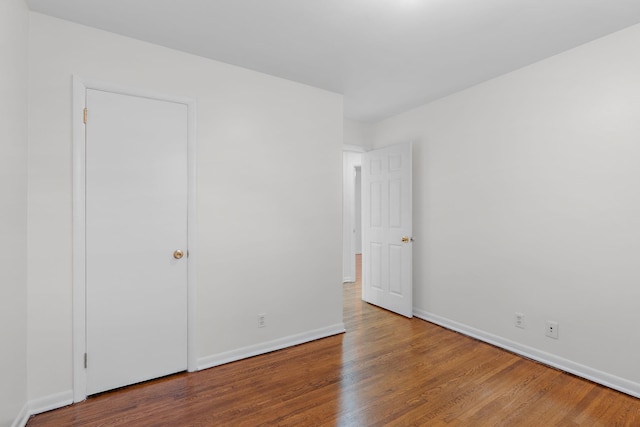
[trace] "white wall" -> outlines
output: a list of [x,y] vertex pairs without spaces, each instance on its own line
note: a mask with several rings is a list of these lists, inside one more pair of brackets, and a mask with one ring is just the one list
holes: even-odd
[[[68,393],[72,386],[71,195],[71,74],[116,84],[194,98],[198,109],[198,232],[197,343],[200,366],[208,366],[229,359],[318,334],[336,333],[342,326],[341,275],[341,204],[342,96],[273,77],[33,13],[30,27],[29,168],[29,395],[32,400]],[[267,313],[267,328],[257,329],[257,313]]]
[[0,2],[0,230],[0,329],[0,427],[11,426],[27,402],[26,340],[27,314],[26,216],[27,210],[27,55],[28,13],[24,0],[7,0]]
[[344,118],[343,125],[343,140],[345,145],[358,147],[362,147],[366,151],[371,148],[373,124]]
[[[414,140],[414,288],[416,313],[590,376],[640,396],[640,372],[638,368],[640,309],[640,78],[640,26],[635,26],[377,124],[374,130],[375,148],[406,140]],[[559,341],[545,337],[545,320],[559,321]],[[526,330],[514,328],[514,312],[525,313]]]

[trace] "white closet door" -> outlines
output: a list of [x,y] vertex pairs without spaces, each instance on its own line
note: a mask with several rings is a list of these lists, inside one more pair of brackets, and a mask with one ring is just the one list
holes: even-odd
[[86,265],[87,393],[92,394],[185,370],[187,366],[187,167],[187,105],[178,103],[89,89],[87,93],[86,156]]

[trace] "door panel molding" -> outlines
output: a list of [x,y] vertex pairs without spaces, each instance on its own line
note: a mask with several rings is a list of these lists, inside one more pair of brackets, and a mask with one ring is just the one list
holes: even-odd
[[73,140],[72,144],[73,156],[73,251],[72,259],[73,267],[73,376],[73,399],[75,403],[87,398],[86,379],[86,371],[84,367],[84,356],[86,349],[86,270],[85,266],[86,252],[85,183],[85,135],[84,114],[86,91],[91,89],[158,100],[174,102],[186,105],[188,118],[187,155],[188,159],[187,234],[189,248],[187,264],[187,371],[197,371],[197,360],[195,334],[195,328],[197,249],[196,206],[196,103],[193,99],[122,86],[96,80],[83,78],[73,75],[73,105],[72,112]]

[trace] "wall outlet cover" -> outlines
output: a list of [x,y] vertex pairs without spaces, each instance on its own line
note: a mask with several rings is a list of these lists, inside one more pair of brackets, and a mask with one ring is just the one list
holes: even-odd
[[524,329],[525,327],[525,318],[523,313],[516,313],[518,312],[515,313],[514,322],[516,327]]
[[558,322],[552,321],[547,321],[546,324],[546,330],[545,334],[546,336],[554,339],[558,339],[559,337],[559,331],[558,333],[559,327]]

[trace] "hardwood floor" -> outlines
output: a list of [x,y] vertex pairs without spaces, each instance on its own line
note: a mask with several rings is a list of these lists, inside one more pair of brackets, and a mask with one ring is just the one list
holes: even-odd
[[269,425],[292,426],[442,426],[640,426],[640,400],[545,366],[421,320],[404,318],[360,301],[360,286],[359,282],[344,285],[344,317],[347,333],[194,373],[183,373],[91,397],[87,401],[36,416],[29,421],[28,427],[61,426],[252,426]]

